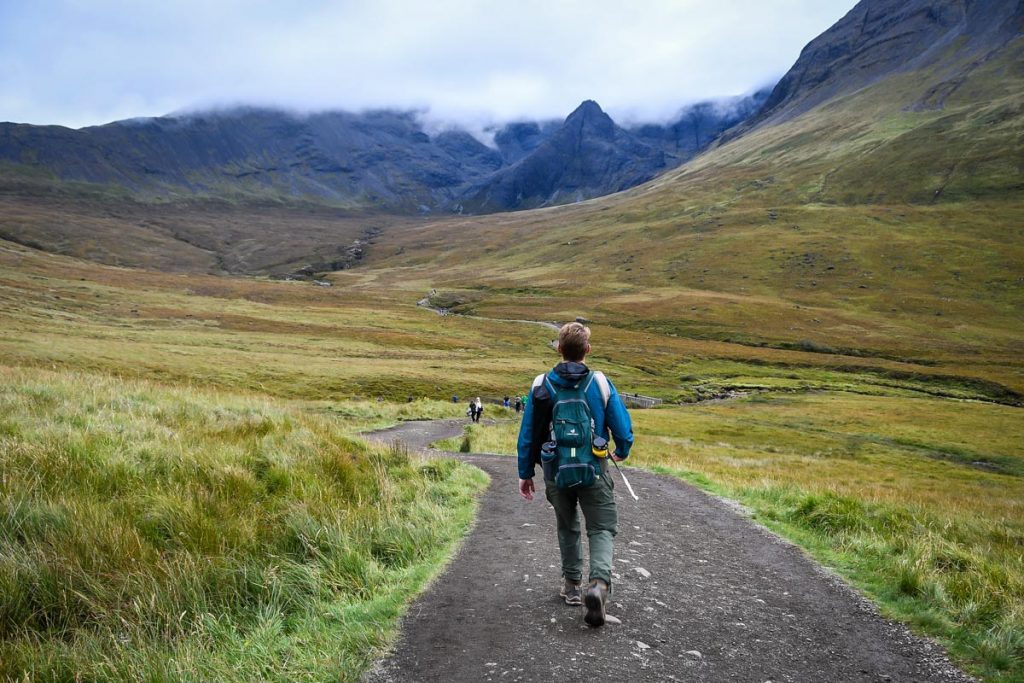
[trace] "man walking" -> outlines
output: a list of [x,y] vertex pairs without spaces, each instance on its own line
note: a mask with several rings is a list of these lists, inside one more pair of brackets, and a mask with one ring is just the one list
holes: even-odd
[[[590,419],[595,455],[603,442],[606,446],[610,431],[616,446],[613,458],[620,462],[627,457],[633,441],[630,417],[614,386],[599,372],[591,371],[584,362],[590,350],[590,329],[579,323],[568,323],[561,328],[558,338],[558,349],[562,359],[549,373],[540,375],[534,381],[526,404],[518,441],[519,492],[527,500],[533,500],[535,467],[540,462],[544,473],[546,498],[554,508],[562,568],[563,585],[559,595],[570,605],[586,604],[586,622],[595,628],[605,623],[605,608],[611,586],[613,539],[617,532],[617,514],[607,457],[596,458],[600,464],[591,486],[573,484],[567,488],[558,486],[553,462],[541,462],[542,444],[549,452],[554,446],[552,416],[559,395],[582,391]],[[583,558],[580,525],[577,506],[585,517],[590,553],[589,584],[582,595]]]

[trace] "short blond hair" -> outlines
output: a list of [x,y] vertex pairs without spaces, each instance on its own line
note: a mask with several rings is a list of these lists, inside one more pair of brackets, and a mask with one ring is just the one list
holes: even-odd
[[558,348],[564,360],[571,361],[582,361],[585,357],[589,350],[589,343],[591,332],[589,328],[578,322],[564,324],[560,329],[558,337]]

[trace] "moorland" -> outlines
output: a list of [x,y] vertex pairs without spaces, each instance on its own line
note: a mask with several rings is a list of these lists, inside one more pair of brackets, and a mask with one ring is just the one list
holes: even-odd
[[[111,186],[58,182],[5,167],[0,252],[0,360],[4,374],[0,420],[0,674],[9,677],[178,677],[195,670],[219,679],[355,677],[390,639],[400,607],[435,573],[470,522],[481,475],[467,466],[365,445],[356,433],[402,419],[459,416],[451,397],[516,395],[554,358],[551,329],[530,323],[587,319],[595,337],[591,362],[613,377],[620,391],[663,398],[663,407],[635,412],[638,440],[632,464],[671,474],[744,504],[753,516],[838,571],[890,615],[941,641],[958,663],[989,681],[1012,681],[1024,675],[1024,229],[1024,47],[1019,36],[980,60],[966,38],[911,70],[895,71],[792,116],[778,115],[645,184],[607,197],[518,213],[433,217],[326,206],[300,198],[256,204],[231,199],[141,198]],[[510,453],[517,425],[513,422],[469,429],[450,449]],[[279,279],[308,265],[306,279]]]

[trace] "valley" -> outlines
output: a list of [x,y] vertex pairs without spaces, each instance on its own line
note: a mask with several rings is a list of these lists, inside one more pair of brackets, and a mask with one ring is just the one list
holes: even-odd
[[[776,88],[733,106],[701,135],[692,111],[668,126],[622,128],[589,100],[564,121],[519,122],[496,131],[492,148],[462,131],[427,135],[412,113],[335,113],[302,119],[254,108],[191,119],[169,117],[75,131],[4,123],[0,138],[0,376],[0,678],[110,678],[359,679],[393,642],[401,612],[442,569],[471,526],[487,477],[469,464],[366,443],[364,432],[411,420],[461,418],[467,397],[521,396],[537,373],[556,362],[553,326],[580,318],[594,331],[591,364],[612,376],[619,390],[663,399],[657,408],[633,411],[638,444],[627,464],[682,481],[732,502],[864,593],[882,613],[941,643],[957,665],[986,681],[1011,682],[1024,676],[1024,71],[1024,12],[1019,3],[987,0],[972,4],[866,0],[810,44]],[[514,412],[488,406],[489,423],[437,444],[450,452],[512,454],[518,427]]]

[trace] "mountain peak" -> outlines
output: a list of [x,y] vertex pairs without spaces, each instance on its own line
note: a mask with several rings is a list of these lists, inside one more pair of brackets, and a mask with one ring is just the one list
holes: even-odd
[[566,122],[576,119],[590,119],[595,117],[610,118],[603,110],[596,101],[588,99],[584,101],[566,118]]
[[585,129],[591,135],[607,138],[614,137],[617,127],[609,115],[603,111],[599,104],[593,100],[584,100],[566,119],[562,129],[575,131],[581,135]]

